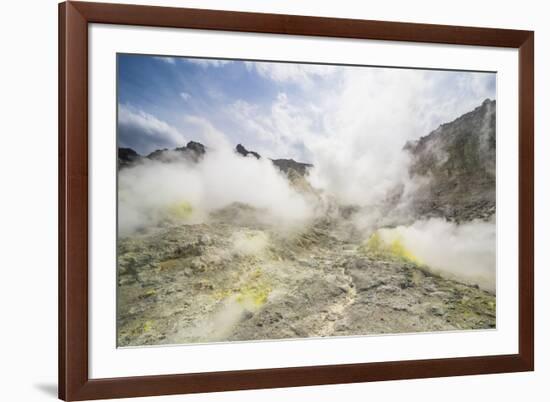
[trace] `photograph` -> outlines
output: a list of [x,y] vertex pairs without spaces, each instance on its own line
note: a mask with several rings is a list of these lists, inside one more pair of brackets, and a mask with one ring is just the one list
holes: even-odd
[[117,347],[397,334],[450,331],[489,330],[496,329],[496,72],[223,59],[118,53],[117,62]]
[[550,376],[550,290],[550,179],[550,94],[550,24],[544,2],[528,0],[518,4],[493,0],[449,5],[433,0],[380,2],[267,0],[131,0],[32,0],[4,3],[1,97],[4,105],[1,166],[2,306],[1,400],[9,402],[99,401],[174,402],[468,402],[547,402]]

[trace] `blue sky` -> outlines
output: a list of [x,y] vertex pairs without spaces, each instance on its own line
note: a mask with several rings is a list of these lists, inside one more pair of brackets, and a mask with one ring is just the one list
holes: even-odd
[[142,155],[157,149],[181,146],[192,140],[201,142],[208,146],[235,146],[238,142],[271,158],[290,158],[319,164],[354,154],[364,154],[387,147],[401,148],[405,142],[427,134],[439,125],[475,108],[486,98],[496,99],[496,74],[361,67],[326,66],[285,63],[253,62],[121,54],[118,58],[118,124],[119,146],[132,148]]

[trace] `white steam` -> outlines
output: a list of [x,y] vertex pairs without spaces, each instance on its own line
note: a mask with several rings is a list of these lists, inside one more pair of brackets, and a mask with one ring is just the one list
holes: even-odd
[[267,108],[238,99],[231,107],[231,118],[240,128],[239,134],[247,146],[263,155],[279,158],[288,157],[314,164],[309,177],[314,186],[334,195],[342,203],[362,206],[380,203],[395,186],[407,185],[409,160],[403,148],[407,142],[428,134],[442,124],[450,121],[480,105],[485,98],[495,98],[494,88],[489,84],[495,80],[494,74],[383,68],[345,67],[319,69],[305,65],[295,69],[275,63],[257,63],[256,68],[275,82],[293,83],[305,76],[316,84],[313,88],[305,88],[301,91],[282,91],[273,97]]
[[209,213],[237,202],[257,208],[261,212],[258,216],[266,222],[288,227],[303,225],[312,215],[306,199],[292,188],[286,178],[270,161],[264,158],[258,160],[252,157],[241,157],[231,150],[223,149],[209,149],[200,163],[190,163],[182,159],[178,162],[166,163],[147,161],[134,167],[123,169],[119,171],[119,231],[121,235],[126,235],[140,228],[157,224],[164,217],[171,214],[190,223],[198,223],[206,221]]
[[433,219],[418,221],[410,226],[401,226],[391,229],[380,229],[379,233],[385,242],[390,243],[397,239],[423,264],[436,273],[464,282],[475,284],[488,291],[495,292],[496,258],[496,226],[494,221],[488,222],[478,220],[460,224],[449,222],[443,219]]

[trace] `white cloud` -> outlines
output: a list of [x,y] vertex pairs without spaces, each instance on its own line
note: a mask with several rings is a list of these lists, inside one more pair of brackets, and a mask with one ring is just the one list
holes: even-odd
[[188,115],[183,118],[186,123],[194,127],[195,133],[200,138],[196,138],[201,142],[208,147],[214,149],[220,149],[231,150],[233,146],[225,134],[217,129],[205,118],[198,116],[192,116]]
[[146,154],[160,147],[164,147],[171,148],[185,144],[185,138],[179,130],[165,122],[142,110],[136,109],[128,105],[119,104],[118,113],[119,143],[120,147],[130,146],[140,154]]
[[211,59],[196,59],[190,58],[186,60],[190,63],[198,65],[205,68],[210,67],[221,67],[233,62],[231,60]]
[[338,67],[329,65],[312,65],[308,64],[261,62],[244,62],[248,70],[255,71],[261,76],[277,82],[289,82],[307,87],[312,85],[318,79],[330,76],[338,71]]
[[167,63],[168,64],[174,64],[176,63],[176,59],[173,57],[157,56],[152,57],[156,60]]
[[186,92],[180,92],[180,97],[185,101],[187,101],[191,99],[191,94],[190,94]]
[[313,107],[308,110],[307,105],[298,106],[289,101],[289,96],[285,92],[279,92],[267,110],[262,110],[259,106],[240,100],[232,104],[230,108],[232,119],[242,128],[241,133],[246,135],[251,141],[246,143],[264,156],[275,158],[293,157],[299,160],[304,160],[303,149],[304,138],[315,136],[313,128],[316,113]]

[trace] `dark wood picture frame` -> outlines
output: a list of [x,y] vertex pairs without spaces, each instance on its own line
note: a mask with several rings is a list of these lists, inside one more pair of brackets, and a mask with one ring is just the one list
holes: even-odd
[[[283,387],[510,372],[534,371],[534,100],[534,32],[527,31],[404,23],[222,11],[80,2],[66,2],[59,5],[59,398],[66,400],[80,400]],[[356,364],[317,366],[118,378],[90,379],[88,373],[88,72],[88,26],[92,23],[131,25],[349,38],[519,48],[519,240],[519,354]]]

